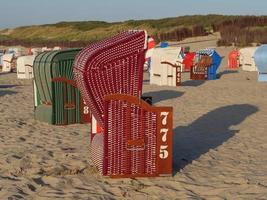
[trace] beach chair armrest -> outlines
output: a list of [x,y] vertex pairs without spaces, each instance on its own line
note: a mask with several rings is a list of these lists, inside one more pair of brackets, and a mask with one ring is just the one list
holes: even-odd
[[171,63],[167,61],[162,61],[161,64],[167,64],[175,68],[179,67],[175,64]]

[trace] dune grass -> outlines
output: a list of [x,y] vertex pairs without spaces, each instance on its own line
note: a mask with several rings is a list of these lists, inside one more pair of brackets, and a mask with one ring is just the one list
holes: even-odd
[[[102,21],[92,21],[70,22],[61,22],[54,24],[47,24],[36,26],[26,26],[13,29],[7,29],[0,31],[0,42],[3,43],[8,41],[12,43],[12,41],[21,42],[28,42],[29,44],[40,43],[70,42],[93,42],[109,37],[118,33],[119,32],[131,29],[146,29],[150,35],[153,35],[157,41],[163,40],[180,40],[188,37],[201,35],[215,31],[220,31],[224,25],[230,22],[234,23],[243,19],[246,20],[249,16],[235,16],[213,15],[194,15],[190,16],[185,16],[160,19],[136,20],[130,20],[122,22],[118,22],[110,23]],[[259,27],[256,23],[255,29],[261,29],[262,23]],[[254,20],[255,17],[251,16]]]

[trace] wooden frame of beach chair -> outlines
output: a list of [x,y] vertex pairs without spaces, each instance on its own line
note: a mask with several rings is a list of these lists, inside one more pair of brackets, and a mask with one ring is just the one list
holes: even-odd
[[[75,121],[80,121],[80,123],[87,123],[91,122],[91,114],[89,108],[85,103],[80,94],[79,96],[76,89],[77,89],[77,87],[76,83],[74,80],[61,77],[56,77],[52,79],[52,81],[54,84],[58,83],[62,83],[63,84],[63,88],[64,110],[63,108],[64,116],[64,123],[63,125],[69,124],[68,120],[71,116],[75,119],[71,119]],[[70,110],[76,110],[76,112],[78,112],[76,109],[77,105],[78,102],[79,104],[80,109],[79,112],[81,114],[77,115],[72,115],[69,113]],[[74,92],[70,92],[71,90],[67,87],[71,87]],[[79,100],[79,102],[76,101]]]
[[182,79],[181,78],[181,68],[183,67],[176,65],[178,64],[173,64],[169,62],[165,61],[161,62],[161,64],[166,64],[172,66],[174,69],[175,67],[176,73],[176,86],[180,86],[181,84]]
[[[75,79],[84,99],[89,106],[95,119],[94,124],[98,123],[100,127],[99,131],[93,130],[91,134],[91,156],[94,163],[102,175],[113,177],[125,177],[171,175],[172,133],[172,108],[160,108],[157,110],[141,99],[143,79],[143,68],[145,59],[146,43],[146,31],[129,31],[117,35],[111,38],[90,45],[83,49],[75,59],[74,68]],[[147,151],[151,152],[151,159],[153,158],[153,163],[147,166],[145,171],[140,169],[135,165],[138,169],[134,168],[128,168],[117,173],[118,162],[125,164],[125,157],[116,157],[116,163],[112,159],[116,153],[121,154],[124,150],[119,141],[106,138],[120,137],[132,148],[137,145],[148,144],[147,140],[151,134],[153,144],[161,144],[155,140],[163,136],[161,150],[155,145],[150,149],[146,147]],[[151,127],[142,128],[143,131],[149,131],[150,135],[145,135],[144,143],[138,139],[134,139],[135,135],[142,134],[139,128],[130,128],[136,125],[146,123],[146,125]],[[134,157],[129,156],[126,160],[129,159],[133,162],[142,160],[143,164],[152,162],[152,160],[145,160],[138,152]],[[109,145],[116,146],[121,149],[113,153],[108,148]],[[163,161],[168,162],[159,167],[159,162],[158,157],[162,157]],[[128,135],[132,137],[129,142],[123,139]],[[136,115],[139,108],[141,115]],[[130,111],[130,113],[124,113],[125,109]],[[122,129],[120,130],[115,128],[119,125]],[[165,136],[169,138],[167,144]],[[109,129],[110,125],[115,129]],[[135,155],[135,149],[131,149]],[[124,119],[128,121],[121,121],[119,120]],[[159,116],[164,114],[167,116]],[[166,155],[168,150],[168,158]],[[158,130],[161,130],[160,134]]]
[[190,79],[195,80],[206,80],[208,75],[208,66],[209,68],[212,64],[212,58],[210,56],[202,55],[200,61],[196,63],[195,63],[191,69],[190,74]]
[[[213,80],[217,79],[217,71],[221,63],[222,57],[216,52],[214,48],[204,48],[206,49],[202,49],[196,52],[196,60],[199,61],[195,65],[191,71],[191,75],[192,79],[197,79],[202,80],[206,79],[209,80]],[[209,60],[204,61],[201,60],[203,56],[207,56],[211,58],[210,62]],[[209,58],[204,58],[207,59]],[[207,69],[207,73],[206,71]],[[205,74],[206,72],[206,76]]]
[[[100,125],[96,120],[94,116],[92,114],[91,117],[91,140],[92,140],[94,135],[97,134],[103,133],[103,129]],[[152,96],[143,96],[142,94],[141,99],[150,105],[152,105],[153,101],[152,103]],[[88,108],[89,110],[89,107]]]
[[138,177],[161,176],[172,176],[172,122],[173,112],[171,107],[153,107],[137,97],[129,95],[119,94],[105,96],[105,114],[104,140],[103,165],[103,175],[114,177]]

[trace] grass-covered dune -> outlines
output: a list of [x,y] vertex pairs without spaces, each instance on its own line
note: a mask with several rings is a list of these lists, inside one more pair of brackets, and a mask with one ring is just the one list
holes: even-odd
[[[230,44],[234,38],[236,40],[235,35],[227,33],[234,28],[235,32],[234,34],[238,34],[245,40],[247,36],[241,36],[245,32],[250,34],[251,39],[254,32],[260,33],[263,37],[265,35],[267,23],[267,16],[235,16],[213,15],[194,15],[192,16],[185,16],[161,19],[139,20],[132,20],[121,22],[117,22],[111,23],[100,21],[65,22],[61,22],[54,24],[50,24],[30,26],[20,27],[12,29],[7,29],[0,31],[0,43],[8,45],[21,44],[26,46],[41,45],[57,45],[55,44],[66,46],[82,46],[89,42],[93,42],[110,36],[122,31],[132,29],[146,29],[150,35],[153,35],[157,41],[167,40],[178,41],[188,37],[205,35],[212,32],[217,31],[223,33],[222,37],[221,44]],[[261,42],[258,36],[256,42]],[[240,43],[246,43],[246,41],[240,41]],[[241,33],[237,33],[239,29]]]

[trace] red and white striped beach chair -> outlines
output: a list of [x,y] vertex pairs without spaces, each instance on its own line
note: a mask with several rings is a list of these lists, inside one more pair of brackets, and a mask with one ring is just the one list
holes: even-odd
[[149,73],[151,62],[151,58],[153,54],[156,44],[154,39],[152,38],[154,37],[148,36],[147,43],[147,48],[145,56],[144,71],[148,71]]
[[92,134],[91,139],[91,157],[101,173],[106,176],[117,177],[149,176],[168,175],[172,175],[172,108],[168,107],[157,108],[153,107],[141,100],[143,77],[143,69],[145,58],[145,54],[147,47],[147,36],[145,31],[128,31],[120,34],[112,38],[101,41],[88,46],[81,51],[75,59],[74,68],[75,79],[83,97],[87,104],[90,108],[96,121],[99,125],[101,129],[96,130],[97,134]]

